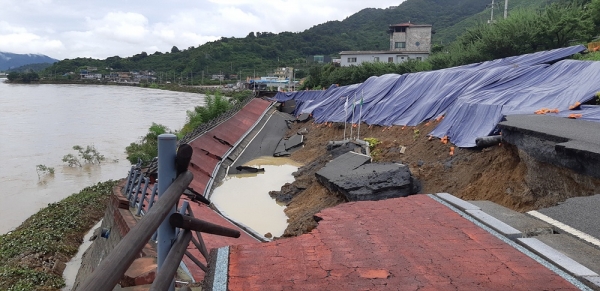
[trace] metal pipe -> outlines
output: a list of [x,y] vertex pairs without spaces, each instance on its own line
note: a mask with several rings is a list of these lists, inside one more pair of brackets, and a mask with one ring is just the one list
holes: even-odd
[[139,193],[137,193],[134,195],[133,206],[139,201],[139,205],[137,213],[138,217],[140,215],[143,204],[146,194],[147,189],[149,184],[149,179],[148,177],[144,177],[144,187],[142,191],[140,193],[142,194],[139,200],[138,197]]
[[[165,192],[169,187],[176,176],[175,162],[177,139],[175,135],[171,134],[162,134],[158,136],[158,197],[158,201],[160,202]],[[175,228],[171,225],[167,219],[164,219],[158,229],[157,252],[157,271],[159,274],[162,266],[168,254],[170,249],[176,238],[175,233]],[[176,213],[176,200],[171,205],[168,215]]]
[[137,168],[134,172],[133,178],[131,182],[131,187],[128,192],[128,196],[127,197],[128,201],[131,200],[131,196],[135,187],[135,182],[138,176],[138,171]]
[[480,137],[476,138],[476,146],[484,148],[500,144],[503,140],[502,135],[496,135],[494,136],[490,136]]
[[[181,207],[179,209],[178,213],[182,215],[185,215],[187,210],[189,207],[189,202],[186,200],[184,200]],[[177,236],[179,233],[180,229],[177,229],[176,232]]]
[[153,205],[155,200],[155,195],[156,197],[158,187],[158,183],[155,183],[155,185],[153,187],[151,196],[149,201],[148,212]]
[[188,251],[186,251],[185,254],[191,260],[206,273],[208,272],[208,268]]
[[161,270],[157,272],[157,275],[149,291],[162,291],[172,289],[174,289],[174,277],[176,273],[180,263],[184,255],[192,236],[191,231],[187,230],[183,230],[179,235],[177,239],[172,247],[169,252],[164,262]]
[[135,168],[134,166],[131,166],[131,168],[128,174],[127,180],[125,186],[125,193],[128,193],[129,191],[130,185],[129,185],[134,172]]
[[[193,237],[192,241],[200,251],[206,260],[208,261],[208,252],[205,244],[203,240],[202,236],[200,232],[197,231],[195,232],[198,239],[197,241]],[[191,206],[188,206],[188,211],[190,215],[190,216],[195,217]]]
[[140,190],[142,178],[142,174],[140,169],[139,173],[140,172],[138,176],[138,182],[136,186],[135,186],[131,196],[133,197],[131,198],[135,197],[135,199],[134,198],[132,202],[130,198],[130,206],[132,206],[132,208],[135,204],[135,200],[136,198],[137,200],[137,195]]
[[223,236],[238,238],[240,237],[241,233],[237,230],[225,227],[215,224],[200,220],[193,217],[187,216],[182,215],[178,213],[174,213],[169,217],[169,221],[172,226],[175,227],[197,231]]
[[134,260],[139,257],[139,254],[148,241],[152,234],[166,218],[172,209],[174,204],[178,201],[183,191],[189,184],[192,180],[193,176],[190,172],[186,172],[178,177],[168,189],[163,194],[161,199],[155,203],[154,207],[140,220],[108,255],[108,256],[101,261],[99,265],[91,275],[87,277],[79,289],[89,291],[111,291],[118,282]]

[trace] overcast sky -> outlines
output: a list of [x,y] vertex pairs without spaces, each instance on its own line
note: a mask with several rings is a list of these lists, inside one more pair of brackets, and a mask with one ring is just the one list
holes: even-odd
[[40,53],[59,59],[81,57],[104,58],[117,55],[123,57],[131,56],[144,51],[150,54],[156,51],[167,52],[174,46],[182,49],[198,45],[224,37],[244,37],[253,31],[278,33],[284,31],[301,32],[317,24],[332,20],[341,20],[365,8],[385,8],[398,5],[404,0],[209,0],[138,1],[120,0],[89,0],[85,1],[45,0],[0,0],[0,51],[16,53]]

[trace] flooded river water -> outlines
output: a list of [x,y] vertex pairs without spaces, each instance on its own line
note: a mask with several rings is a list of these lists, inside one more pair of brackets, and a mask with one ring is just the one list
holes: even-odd
[[[172,129],[180,129],[186,121],[185,111],[204,103],[204,95],[133,87],[113,86],[47,85],[21,85],[4,83],[4,79],[0,79],[0,220],[0,235],[18,226],[27,218],[49,203],[57,202],[83,188],[104,180],[125,178],[130,165],[124,151],[125,147],[147,133],[152,122],[163,124]],[[70,153],[77,154],[71,149],[75,145],[92,145],[107,158],[101,166],[87,166],[80,168],[70,168],[61,161],[63,156]],[[55,168],[55,175],[38,177],[35,167],[40,164]]]

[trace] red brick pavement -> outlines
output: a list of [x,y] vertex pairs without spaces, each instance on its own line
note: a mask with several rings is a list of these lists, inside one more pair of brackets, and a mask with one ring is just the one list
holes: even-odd
[[[199,219],[226,227],[240,230],[241,234],[240,238],[232,238],[214,235],[203,233],[202,236],[208,251],[214,248],[218,248],[231,245],[244,244],[257,244],[260,242],[252,237],[224,218],[210,208],[203,204],[189,201],[195,217]],[[184,256],[183,260],[196,281],[201,281],[204,277],[204,272],[191,260],[186,256]],[[193,243],[190,243],[187,249],[192,255],[206,265],[206,261],[200,252]]]
[[318,227],[310,233],[294,238],[278,240],[270,243],[231,246],[228,290],[577,290],[575,287],[551,271],[424,194],[410,197],[373,202],[348,203],[322,211],[318,216],[323,218]]

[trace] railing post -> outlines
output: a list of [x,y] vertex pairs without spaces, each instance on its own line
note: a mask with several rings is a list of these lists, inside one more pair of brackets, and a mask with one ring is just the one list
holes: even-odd
[[152,194],[151,194],[148,207],[148,212],[153,205],[155,200],[155,198],[157,191],[158,184],[156,183],[155,183],[152,189]]
[[138,177],[138,170],[136,169],[135,168],[131,182],[131,185],[129,189],[127,190],[130,191],[126,194],[128,194],[127,199],[130,200],[131,200],[131,197],[135,188],[135,182]]
[[[189,202],[186,200],[184,200],[181,207],[180,206],[179,213],[182,215],[186,215],[187,211],[187,210],[189,207]],[[176,235],[178,235],[181,229],[176,229]]]
[[[175,164],[177,139],[175,135],[171,134],[161,134],[158,138],[158,194],[159,200],[176,177],[176,173]],[[160,272],[161,268],[164,263],[172,245],[176,239],[175,228],[169,223],[169,219],[165,219],[158,228],[157,256],[157,272]],[[176,202],[169,213],[169,215],[176,212]],[[174,286],[172,283],[169,290],[174,290]]]
[[140,169],[139,171],[138,182],[134,189],[134,190],[132,193],[130,201],[130,205],[131,207],[135,207],[135,202],[137,198],[138,194],[141,190],[141,185],[143,178],[143,174]]
[[128,174],[127,180],[125,186],[125,194],[128,194],[129,190],[129,185],[134,173],[135,167],[133,166],[131,166],[131,169]]
[[[142,193],[141,198],[140,196],[138,208],[136,215],[139,216],[141,215],[141,211],[143,207],[143,204],[145,200],[146,195],[150,180],[148,177],[144,177],[144,187],[141,193]],[[135,203],[138,199],[138,194],[136,193],[134,200],[134,206],[135,204]]]

